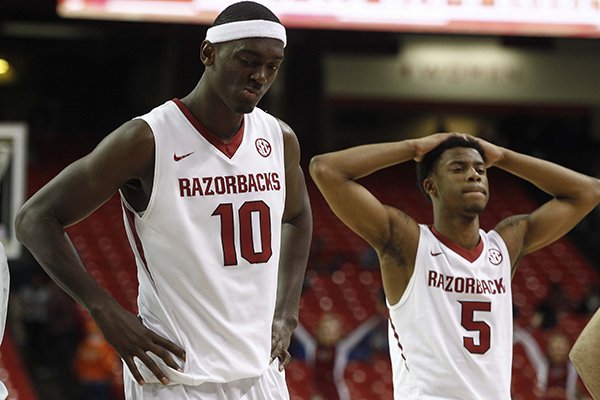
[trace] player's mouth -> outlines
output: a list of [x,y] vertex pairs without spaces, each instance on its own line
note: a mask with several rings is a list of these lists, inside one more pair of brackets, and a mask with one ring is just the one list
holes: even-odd
[[247,87],[242,90],[242,96],[247,99],[253,101],[257,101],[260,97],[260,92],[257,90],[250,88]]
[[471,187],[464,190],[463,189],[463,193],[468,194],[472,193],[479,194],[487,195],[487,193],[485,189],[478,187]]

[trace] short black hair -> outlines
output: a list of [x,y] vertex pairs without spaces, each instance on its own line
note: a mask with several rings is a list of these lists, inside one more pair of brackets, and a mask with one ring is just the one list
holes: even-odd
[[425,155],[421,161],[417,163],[416,172],[417,170],[417,183],[420,190],[430,202],[431,200],[429,194],[425,192],[423,185],[424,180],[430,176],[437,162],[441,156],[446,150],[458,147],[463,147],[472,148],[478,151],[485,163],[486,160],[485,153],[479,142],[471,137],[463,136],[451,136],[446,140]]
[[213,23],[213,26],[221,25],[232,22],[255,20],[263,20],[281,23],[278,17],[270,10],[266,7],[258,3],[251,1],[242,1],[230,5],[221,12],[216,18]]

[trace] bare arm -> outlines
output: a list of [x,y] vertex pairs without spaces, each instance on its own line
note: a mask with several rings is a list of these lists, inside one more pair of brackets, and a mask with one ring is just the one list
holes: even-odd
[[600,310],[598,310],[591,320],[581,333],[574,345],[570,353],[570,358],[589,391],[595,400],[600,400]]
[[383,204],[363,186],[355,181],[360,178],[387,167],[405,162],[413,159],[419,161],[427,153],[449,137],[449,134],[438,134],[419,139],[387,143],[371,144],[316,156],[311,160],[310,174],[332,210],[347,226],[364,239],[376,250],[380,258],[385,290],[388,300],[393,304],[399,300],[412,273],[418,243],[419,229],[416,221],[401,211]]
[[135,316],[124,309],[88,274],[64,229],[86,217],[108,200],[118,189],[131,179],[144,179],[152,167],[154,146],[152,134],[145,122],[137,120],[128,122],[104,139],[93,152],[70,165],[26,202],[18,214],[16,220],[17,237],[31,252],[49,275],[82,306],[89,311],[106,338],[127,364],[136,379],[141,383],[142,379],[133,361],[133,357],[137,357],[149,367],[161,381],[166,384],[166,377],[145,352],[150,351],[162,358],[170,367],[178,368],[169,352],[183,358],[184,352],[178,346],[146,329]]
[[298,323],[298,314],[299,304],[307,263],[312,233],[312,214],[303,172],[299,164],[300,160],[300,148],[296,136],[289,126],[280,121],[284,137],[286,180],[286,201],[282,224],[281,252],[280,256],[276,308],[273,324],[272,347],[272,359],[279,358],[281,362],[280,368],[285,367],[290,360],[288,349],[293,332]]
[[553,163],[492,145],[480,139],[487,156],[490,155],[488,162],[533,184],[553,198],[528,215],[514,217],[500,223],[496,229],[503,237],[509,246],[513,263],[521,257],[550,244],[565,235],[591,211],[600,203],[600,180],[579,173]]

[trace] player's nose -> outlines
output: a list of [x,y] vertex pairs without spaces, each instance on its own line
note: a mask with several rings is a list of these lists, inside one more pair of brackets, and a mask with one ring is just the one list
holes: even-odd
[[476,168],[472,167],[468,169],[468,180],[471,181],[479,182],[482,179],[480,174]]

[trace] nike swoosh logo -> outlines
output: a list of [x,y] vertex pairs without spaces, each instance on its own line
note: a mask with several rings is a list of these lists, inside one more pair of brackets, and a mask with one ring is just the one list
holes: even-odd
[[195,152],[191,152],[180,156],[174,153],[173,158],[176,162],[181,160],[189,156]]
[[438,256],[442,254],[442,252],[433,252],[433,250],[431,250],[430,253],[430,255],[436,257],[434,256]]

